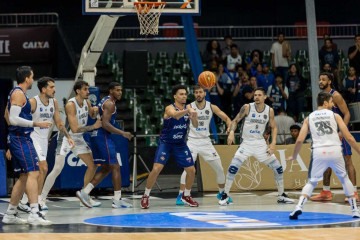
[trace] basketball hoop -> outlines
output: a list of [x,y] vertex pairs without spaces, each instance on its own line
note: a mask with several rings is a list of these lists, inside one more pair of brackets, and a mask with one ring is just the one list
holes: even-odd
[[150,35],[148,34],[157,35],[158,33],[159,19],[163,9],[167,3],[163,2],[134,2],[134,5],[136,10],[140,25],[140,34],[143,35]]

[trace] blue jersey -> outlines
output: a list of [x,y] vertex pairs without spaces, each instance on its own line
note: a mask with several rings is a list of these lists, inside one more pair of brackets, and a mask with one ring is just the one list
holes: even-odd
[[[344,115],[343,114],[338,107],[334,105],[332,108],[332,110],[333,112],[339,114],[343,119],[344,117]],[[333,94],[337,91],[335,89],[331,89],[329,93],[332,95],[335,95]]]
[[[11,90],[8,96],[8,110],[10,114],[11,103],[10,99],[13,92],[18,89],[22,91],[24,94],[26,98],[26,102],[22,107],[19,117],[23,118],[24,119],[32,121],[31,106],[31,105],[28,98],[21,88],[17,86]],[[9,134],[29,134],[34,130],[33,127],[26,127],[14,126],[10,125],[9,128]]]
[[[178,120],[174,118],[171,117],[167,119],[164,119],[163,127],[160,136],[160,141],[166,143],[174,143],[176,144],[185,143],[186,139],[187,132],[189,124],[189,118],[188,114],[186,114]],[[180,109],[176,108],[175,104],[172,104],[176,110],[177,112]]]
[[[109,100],[112,101],[110,97],[111,96],[106,96],[100,101],[98,105],[99,110],[99,114],[101,118],[103,114],[103,106],[105,102]],[[115,126],[116,117],[117,113],[117,111],[115,103],[114,102],[115,108],[114,112],[113,112],[110,120],[110,124],[114,126]],[[104,133],[110,134],[109,132],[102,128],[99,128],[98,131],[98,133],[102,134],[102,133],[106,134]]]

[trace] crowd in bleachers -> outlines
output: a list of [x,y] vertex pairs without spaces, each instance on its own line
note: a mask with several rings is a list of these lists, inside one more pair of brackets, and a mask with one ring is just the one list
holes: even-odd
[[[301,121],[311,109],[310,69],[308,52],[305,50],[299,50],[295,53],[291,53],[291,42],[286,40],[284,34],[280,33],[277,40],[270,46],[270,50],[261,50],[257,49],[250,51],[241,51],[240,47],[233,42],[230,36],[224,37],[224,43],[225,47],[221,49],[221,43],[215,40],[209,41],[203,55],[203,60],[207,70],[216,72],[218,80],[217,85],[211,91],[211,98],[214,104],[219,104],[222,109],[229,115],[234,117],[242,105],[249,102],[251,98],[251,89],[258,87],[262,87],[267,91],[268,99],[267,104],[272,105],[276,113],[281,109],[285,109],[288,115],[294,118],[295,121]],[[348,104],[360,100],[360,80],[356,70],[360,64],[360,52],[356,49],[360,49],[360,35],[355,37],[356,45],[349,48],[347,56],[342,50],[338,48],[329,35],[324,35],[324,45],[320,47],[319,53],[320,71],[330,72],[334,75],[333,87],[341,93],[342,93]]]
[[[276,41],[267,49],[244,50],[229,36],[224,37],[224,41],[210,40],[202,53],[203,69],[213,71],[217,76],[217,85],[209,91],[210,100],[233,118],[239,111],[242,105],[253,101],[253,90],[257,87],[263,87],[267,92],[268,98],[266,103],[274,108],[276,115],[285,114],[296,122],[302,122],[311,110],[311,96],[309,55],[307,50],[291,51],[291,42],[286,39],[283,33],[279,33]],[[172,56],[165,52],[158,52],[155,57],[148,53],[148,72],[150,83],[143,97],[139,98],[138,122],[140,126],[149,126],[144,132],[157,133],[161,123],[161,115],[162,109],[158,109],[156,106],[169,103],[172,99],[169,89],[172,85],[180,83],[189,86],[189,92],[191,93],[191,86],[195,83],[188,58],[184,52],[177,52]],[[355,36],[355,45],[350,47],[347,54],[342,50],[338,48],[329,35],[324,35],[324,45],[319,50],[320,71],[332,72],[334,78],[333,87],[343,94],[344,98],[348,103],[360,101],[360,79],[357,74],[360,70],[360,35]],[[121,61],[114,53],[109,52],[103,55],[102,63],[109,66],[117,81],[123,82],[123,75]],[[131,90],[125,90],[124,99],[130,99]],[[286,125],[288,130],[283,133],[290,133],[290,123]],[[188,100],[193,100],[192,93]]]

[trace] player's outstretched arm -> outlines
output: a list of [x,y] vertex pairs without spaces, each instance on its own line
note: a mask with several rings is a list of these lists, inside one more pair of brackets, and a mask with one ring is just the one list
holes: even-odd
[[339,128],[342,134],[342,135],[350,145],[353,149],[355,149],[360,155],[360,148],[356,142],[355,138],[352,136],[344,122],[342,118],[337,114],[335,114],[335,118],[337,122]]
[[174,118],[178,120],[182,117],[189,113],[189,108],[185,108],[187,109],[177,111],[174,107],[173,105],[168,105],[165,109],[164,118],[166,119],[172,117],[170,118]]
[[309,123],[308,116],[304,121],[298,137],[295,144],[294,150],[292,156],[287,159],[288,160],[294,160],[296,159],[298,154],[299,154],[301,148],[304,141],[305,140],[308,133],[309,127]]

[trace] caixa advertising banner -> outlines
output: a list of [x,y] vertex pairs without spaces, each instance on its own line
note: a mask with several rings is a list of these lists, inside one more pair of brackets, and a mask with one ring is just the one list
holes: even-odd
[[25,27],[23,28],[6,28],[0,29],[0,62],[5,62],[9,63],[14,62],[46,62],[52,59],[55,52],[55,38],[56,28],[52,27]]

